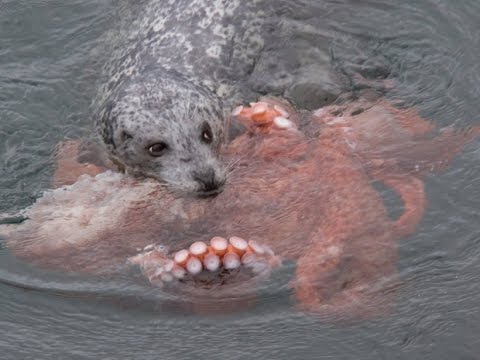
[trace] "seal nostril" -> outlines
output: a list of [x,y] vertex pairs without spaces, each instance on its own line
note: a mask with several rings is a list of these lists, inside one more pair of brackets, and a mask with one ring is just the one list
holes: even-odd
[[218,181],[215,172],[213,168],[211,168],[207,170],[202,172],[195,172],[193,175],[193,179],[202,185],[202,189],[200,190],[207,192],[217,190],[223,186],[224,182],[225,181]]

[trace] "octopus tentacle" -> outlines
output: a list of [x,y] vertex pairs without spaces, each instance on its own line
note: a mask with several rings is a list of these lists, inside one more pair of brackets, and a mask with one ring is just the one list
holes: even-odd
[[208,245],[201,241],[194,242],[188,249],[182,249],[172,254],[168,254],[165,249],[153,245],[147,248],[142,252],[128,259],[129,264],[139,266],[142,272],[153,285],[161,286],[174,280],[182,280],[188,277],[195,282],[195,278],[203,273],[212,273],[235,270],[243,267],[251,269],[254,274],[268,273],[271,268],[279,265],[281,261],[270,248],[255,241],[247,241],[242,238],[233,236],[228,241],[221,237],[213,237]]
[[273,98],[266,98],[261,101],[255,103],[251,103],[250,106],[239,106],[233,111],[232,116],[246,127],[252,133],[254,132],[267,133],[274,129],[282,130],[297,129],[297,119],[293,118],[290,118],[289,108],[280,101]]
[[398,237],[405,237],[414,233],[425,212],[426,200],[423,181],[413,176],[395,176],[383,175],[378,177],[378,179],[391,188],[400,196],[404,204],[404,210],[402,214],[393,224],[394,231]]
[[92,163],[82,163],[78,161],[79,149],[81,142],[80,140],[68,140],[70,141],[65,141],[58,144],[56,150],[56,167],[53,178],[53,187],[57,188],[75,183],[80,176],[86,174],[92,176],[94,176],[107,170],[105,167],[95,165]]
[[313,238],[311,244],[308,248],[303,256],[298,259],[297,264],[296,277],[292,284],[295,291],[296,299],[302,306],[313,307],[317,307],[325,302],[325,300],[322,295],[322,291],[319,287],[337,267],[341,260],[344,254],[342,243],[338,237],[332,236],[328,238],[324,237],[320,240],[321,234],[316,234]]

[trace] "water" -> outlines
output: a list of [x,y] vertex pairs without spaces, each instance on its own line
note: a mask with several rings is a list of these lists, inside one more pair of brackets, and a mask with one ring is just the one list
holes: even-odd
[[[36,270],[11,258],[5,249],[0,249],[0,346],[2,359],[92,358],[187,359],[193,358],[266,359],[382,359],[475,359],[480,349],[476,334],[480,331],[479,249],[480,233],[478,206],[480,199],[479,144],[477,140],[468,146],[446,173],[426,178],[428,205],[426,214],[416,234],[399,242],[399,266],[402,285],[398,288],[393,312],[386,317],[349,324],[333,324],[296,312],[292,307],[288,292],[263,297],[255,308],[242,313],[222,316],[198,316],[162,309],[147,295],[137,300],[136,289],[128,281],[115,283],[89,280]],[[107,37],[118,2],[105,0],[39,1],[2,0],[0,4],[0,153],[0,212],[22,209],[49,187],[53,167],[52,152],[57,141],[86,135],[92,130],[89,109],[103,56],[100,44]],[[305,1],[279,7],[286,25],[313,25],[314,31],[292,30],[291,35],[328,43],[333,66],[347,74],[359,72],[371,78],[389,78],[395,80],[395,87],[387,96],[419,109],[422,115],[442,126],[453,124],[463,127],[479,122],[480,66],[478,59],[480,44],[479,3],[474,0],[455,2],[444,0],[402,1]]]

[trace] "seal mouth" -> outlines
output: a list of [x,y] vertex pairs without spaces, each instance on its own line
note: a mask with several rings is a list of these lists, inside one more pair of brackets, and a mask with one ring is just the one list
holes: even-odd
[[198,188],[197,192],[197,196],[202,197],[212,197],[218,195],[223,189],[225,183],[225,179],[223,177],[219,177],[215,170],[212,168],[210,168],[205,171],[192,173],[193,179],[197,182]]
[[222,186],[215,189],[209,190],[198,191],[196,194],[198,198],[210,198],[215,197],[220,194],[223,190],[223,186]]

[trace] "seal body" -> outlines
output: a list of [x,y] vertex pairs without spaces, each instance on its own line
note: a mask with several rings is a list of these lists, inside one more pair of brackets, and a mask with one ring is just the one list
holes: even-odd
[[247,3],[239,1],[182,0],[178,1],[148,0],[130,4],[131,17],[116,30],[117,37],[115,47],[105,68],[107,80],[101,88],[95,104],[95,127],[111,160],[126,172],[155,178],[181,191],[205,195],[218,192],[225,182],[226,174],[217,156],[223,138],[224,114],[235,103],[254,99],[255,95],[242,82],[253,69],[257,57],[263,45],[262,28],[270,7],[265,0],[254,0]]

